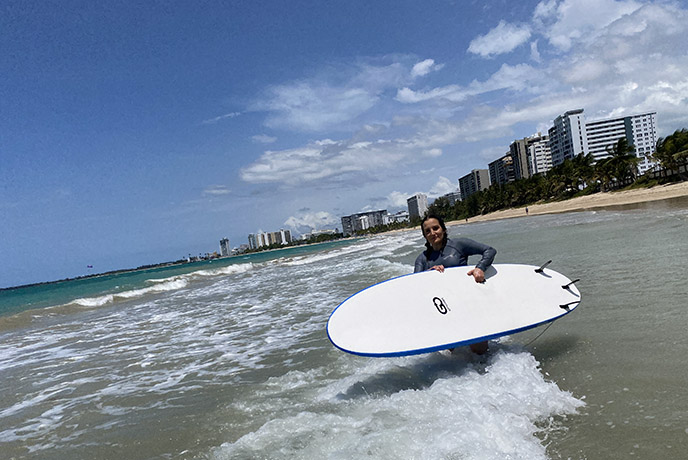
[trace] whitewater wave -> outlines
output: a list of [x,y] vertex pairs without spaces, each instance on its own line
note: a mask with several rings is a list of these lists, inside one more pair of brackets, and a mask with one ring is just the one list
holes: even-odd
[[211,269],[206,269],[172,277],[159,279],[151,279],[144,281],[150,286],[114,293],[110,293],[94,297],[88,297],[75,299],[71,303],[86,307],[100,307],[109,304],[118,300],[127,300],[139,298],[149,294],[161,293],[181,290],[188,287],[190,283],[194,280],[238,274],[242,274],[247,272],[254,268],[254,263],[232,265]]

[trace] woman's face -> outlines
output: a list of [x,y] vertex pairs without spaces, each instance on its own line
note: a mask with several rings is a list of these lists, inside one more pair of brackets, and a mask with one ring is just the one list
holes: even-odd
[[428,243],[436,250],[441,249],[444,241],[445,232],[438,220],[434,218],[431,218],[426,220],[423,224],[423,233]]

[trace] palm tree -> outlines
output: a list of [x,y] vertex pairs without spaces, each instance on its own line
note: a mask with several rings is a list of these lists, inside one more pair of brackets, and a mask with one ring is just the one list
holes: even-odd
[[611,174],[617,181],[617,186],[623,186],[628,180],[633,181],[637,175],[639,158],[634,155],[635,147],[629,144],[625,137],[619,139],[615,145],[607,148],[608,157],[602,161],[604,167],[608,167]]
[[655,160],[658,160],[663,167],[670,170],[677,171],[682,181],[687,179],[686,175],[680,171],[680,166],[685,165],[688,160],[688,130],[685,128],[675,131],[672,135],[659,139],[657,143],[655,152],[653,156]]
[[584,188],[590,186],[593,181],[594,175],[594,157],[591,153],[586,154],[582,153],[572,158],[573,169],[573,173],[577,180],[576,188]]

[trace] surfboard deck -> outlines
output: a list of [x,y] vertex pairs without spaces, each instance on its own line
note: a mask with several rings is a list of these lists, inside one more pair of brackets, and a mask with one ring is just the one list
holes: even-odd
[[580,304],[581,294],[569,278],[553,270],[530,265],[510,264],[497,264],[487,268],[485,283],[478,283],[466,273],[473,267],[454,267],[445,269],[444,273],[429,271],[405,275],[387,280],[362,290],[342,302],[331,314],[327,326],[327,334],[333,345],[345,352],[363,356],[390,357],[425,353],[472,344],[520,332],[557,319],[573,311]]

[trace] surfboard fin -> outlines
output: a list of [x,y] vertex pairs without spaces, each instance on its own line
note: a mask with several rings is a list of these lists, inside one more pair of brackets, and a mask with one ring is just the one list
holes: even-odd
[[567,289],[572,285],[579,281],[580,281],[580,279],[576,279],[565,285],[562,285],[563,290],[564,289]]
[[545,267],[546,268],[551,262],[552,264],[552,260],[550,260],[535,270],[536,273],[543,273]]
[[574,304],[579,303],[579,301],[574,301],[566,304],[560,305],[559,306],[559,307],[568,311],[569,311],[570,308],[569,307]]

